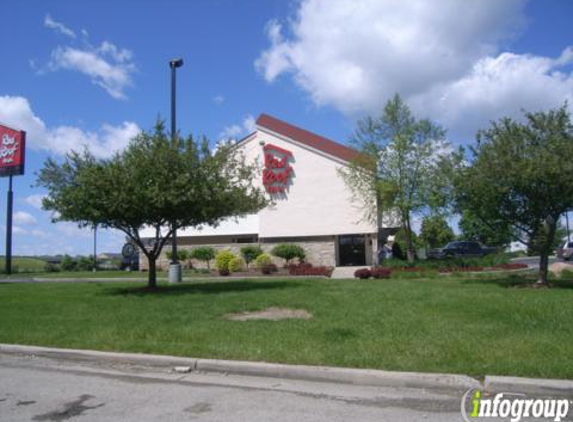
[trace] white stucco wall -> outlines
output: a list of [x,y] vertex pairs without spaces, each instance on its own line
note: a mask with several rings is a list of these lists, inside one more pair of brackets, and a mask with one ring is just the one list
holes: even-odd
[[[260,169],[257,179],[252,181],[262,187],[262,171],[264,159],[262,142],[275,145],[293,153],[293,159],[289,163],[294,170],[286,193],[270,195],[274,203],[257,214],[224,222],[217,227],[204,227],[200,230],[194,229],[178,230],[178,236],[230,235],[245,234],[258,234],[260,238],[278,237],[325,236],[344,234],[376,233],[376,225],[363,221],[363,212],[359,202],[353,202],[351,191],[345,184],[338,170],[346,165],[342,160],[271,132],[261,127],[255,133],[240,144],[246,162],[256,162]],[[144,237],[152,235],[145,230],[141,233]]]

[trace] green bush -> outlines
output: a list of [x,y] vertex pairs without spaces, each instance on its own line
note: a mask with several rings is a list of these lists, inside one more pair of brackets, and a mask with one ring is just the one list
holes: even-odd
[[238,272],[243,270],[245,265],[245,263],[243,259],[239,257],[235,257],[229,261],[228,269],[232,272]]
[[281,244],[276,246],[271,250],[271,254],[277,257],[281,258],[285,260],[287,265],[294,259],[298,258],[300,263],[304,260],[305,254],[304,250],[301,246],[293,244]]
[[256,245],[251,245],[243,247],[240,250],[248,269],[249,264],[254,261],[257,257],[263,254],[263,251],[260,246]]
[[[184,249],[178,249],[177,252],[177,260],[181,262],[183,262],[189,259],[190,259],[190,254],[188,250]],[[170,250],[166,252],[166,255],[169,260],[171,260],[173,256],[173,254],[171,250]]]
[[76,271],[89,271],[93,270],[94,264],[93,256],[84,257],[80,257],[76,264]]
[[272,263],[272,259],[268,254],[264,253],[260,255],[255,259],[255,266],[258,268],[263,268],[263,267]]
[[61,270],[64,271],[75,271],[76,269],[76,263],[73,258],[72,258],[68,255],[64,255],[61,261],[60,266]]
[[191,259],[195,259],[206,263],[208,269],[210,269],[210,261],[214,259],[216,255],[215,249],[211,247],[206,246],[204,247],[198,247],[190,250],[189,257]]
[[223,250],[218,253],[215,257],[215,263],[216,267],[220,272],[223,270],[230,271],[229,267],[230,261],[237,257],[237,256],[228,250]]
[[56,265],[52,263],[47,262],[44,267],[44,271],[48,273],[60,272],[60,268]]

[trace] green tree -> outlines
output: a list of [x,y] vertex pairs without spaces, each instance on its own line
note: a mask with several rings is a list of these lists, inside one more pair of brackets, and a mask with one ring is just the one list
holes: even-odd
[[448,224],[445,218],[439,215],[436,215],[427,217],[422,220],[420,235],[420,240],[423,245],[432,248],[437,248],[443,246],[454,239],[455,235],[452,229]]
[[[527,254],[530,256],[535,256],[540,255],[544,244],[548,241],[548,235],[547,226],[541,223],[528,240],[527,247]],[[567,235],[566,227],[563,226],[561,222],[558,222],[555,231],[554,237],[550,247],[551,252],[562,246],[563,242]]]
[[462,210],[461,217],[458,226],[461,232],[461,238],[468,240],[472,240],[480,242],[488,246],[504,249],[510,245],[514,237],[514,230],[511,225],[503,221],[493,222],[489,224],[481,220],[470,210]]
[[68,255],[67,254],[62,257],[60,264],[60,267],[62,271],[75,271],[76,269],[76,261]]
[[492,123],[490,128],[479,132],[476,147],[472,149],[472,158],[462,166],[455,180],[459,209],[470,209],[482,221],[490,225],[511,225],[516,231],[515,236],[524,244],[537,233],[541,224],[545,231],[545,239],[539,247],[540,256],[539,277],[538,283],[548,285],[548,257],[551,252],[559,219],[562,214],[573,207],[573,185],[567,177],[573,171],[573,127],[566,105],[560,108],[544,112],[526,113],[524,122],[519,122],[508,117]]
[[271,254],[275,256],[283,259],[286,261],[286,265],[289,265],[292,260],[298,258],[301,263],[305,258],[305,254],[304,250],[301,246],[294,244],[279,244],[271,249]]
[[382,114],[379,118],[367,117],[359,121],[352,142],[360,152],[359,156],[348,168],[341,170],[347,185],[352,189],[356,198],[362,200],[366,219],[381,226],[383,213],[395,217],[404,232],[407,257],[410,263],[414,262],[415,248],[411,221],[413,217],[429,207],[436,210],[447,206],[445,191],[448,185],[442,174],[441,168],[447,168],[442,164],[449,158],[451,149],[444,139],[446,133],[441,127],[426,119],[416,119],[399,95],[395,95],[385,106]]
[[[156,261],[173,230],[186,227],[195,227],[207,224],[215,225],[225,218],[257,212],[267,204],[262,190],[253,186],[251,181],[255,178],[256,167],[246,164],[239,151],[231,146],[222,146],[215,152],[211,151],[206,138],[197,143],[191,136],[186,139],[177,137],[172,142],[162,123],[158,123],[152,132],[142,132],[131,141],[126,149],[109,159],[97,159],[89,151],[69,153],[61,164],[49,158],[38,174],[37,185],[48,189],[48,196],[43,201],[43,209],[57,212],[56,221],[74,221],[80,226],[91,226],[96,222],[101,227],[120,230],[143,251],[149,262],[148,286],[153,289],[156,285]],[[140,231],[145,228],[149,229],[155,234],[149,239],[141,238]]]
[[247,245],[249,246],[242,247],[240,250],[248,269],[249,264],[253,261],[259,256],[263,254],[263,251],[260,246],[256,245]]
[[190,258],[205,262],[210,271],[210,261],[214,259],[216,255],[216,250],[212,247],[205,246],[203,247],[199,247],[193,248],[190,252]]

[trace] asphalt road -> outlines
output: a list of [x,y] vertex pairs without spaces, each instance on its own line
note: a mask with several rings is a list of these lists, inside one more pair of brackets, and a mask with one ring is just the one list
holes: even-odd
[[460,421],[460,394],[431,392],[424,390],[367,387],[343,384],[264,378],[219,374],[176,373],[171,371],[130,366],[68,361],[0,354],[0,421],[136,421],[271,421],[275,422],[290,421],[365,421]]

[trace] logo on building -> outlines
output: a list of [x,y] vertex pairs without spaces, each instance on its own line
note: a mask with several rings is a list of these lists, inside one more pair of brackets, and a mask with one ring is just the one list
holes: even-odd
[[266,144],[263,148],[264,154],[263,185],[268,193],[280,193],[285,191],[292,176],[293,170],[292,166],[289,163],[293,160],[293,156],[292,152],[271,144]]

